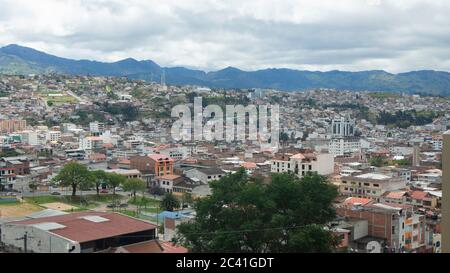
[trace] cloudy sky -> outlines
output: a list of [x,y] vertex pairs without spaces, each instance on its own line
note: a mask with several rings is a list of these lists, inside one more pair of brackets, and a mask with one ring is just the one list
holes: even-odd
[[278,67],[326,71],[336,69],[349,71],[380,69],[395,72],[424,69],[450,70],[450,0],[304,0],[291,1],[209,0],[156,1],[150,0],[0,0],[0,46],[13,43],[31,47],[60,56],[78,59],[92,59],[104,61],[115,61],[129,57],[141,60],[150,59],[164,66],[184,66],[208,70],[214,70],[232,66],[247,70]]

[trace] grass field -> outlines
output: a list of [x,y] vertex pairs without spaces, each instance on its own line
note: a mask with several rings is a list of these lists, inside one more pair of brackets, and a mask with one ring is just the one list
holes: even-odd
[[74,103],[78,102],[78,100],[71,96],[63,96],[61,97],[46,97],[47,102],[52,102],[54,104]]
[[37,212],[43,210],[43,208],[38,205],[29,203],[21,203],[19,202],[15,204],[0,204],[0,217],[19,217],[26,216],[35,212]]
[[107,204],[112,203],[113,200],[119,200],[123,199],[123,196],[117,195],[116,196],[110,195],[99,195],[101,196],[93,195],[77,196],[74,197],[70,196],[45,196],[29,197],[24,199],[29,203],[36,204],[41,206],[45,206],[49,204],[61,204],[60,208],[67,204],[67,210],[61,209],[64,211],[81,211],[93,209],[103,204]]

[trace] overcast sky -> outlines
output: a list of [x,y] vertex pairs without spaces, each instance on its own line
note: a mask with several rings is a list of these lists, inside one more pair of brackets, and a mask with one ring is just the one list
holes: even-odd
[[327,71],[335,69],[350,71],[380,69],[395,72],[425,69],[432,69],[450,71],[450,0],[367,0],[254,1],[240,0],[207,1],[197,0],[158,1],[146,0],[0,0],[0,46],[13,43],[31,47],[63,57],[79,59],[93,59],[103,61],[115,61],[129,57],[141,60],[150,59],[164,66],[183,66],[208,70],[214,70],[232,66],[247,70],[277,67]]

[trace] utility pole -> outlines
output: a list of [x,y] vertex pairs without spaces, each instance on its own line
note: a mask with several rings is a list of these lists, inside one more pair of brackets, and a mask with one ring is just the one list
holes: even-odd
[[33,237],[29,237],[28,234],[28,233],[26,230],[25,233],[23,237],[15,239],[18,240],[23,240],[24,244],[23,250],[24,248],[24,253],[27,253],[27,243],[29,242],[27,242],[29,238],[34,238]]

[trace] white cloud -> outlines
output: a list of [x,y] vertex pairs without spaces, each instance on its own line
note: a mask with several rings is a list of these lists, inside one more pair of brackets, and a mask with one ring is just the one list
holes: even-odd
[[443,0],[380,0],[264,1],[218,0],[214,1],[192,0],[174,1],[132,0],[128,1],[112,0],[0,0],[0,45],[15,43],[31,47],[68,58],[114,61],[129,57],[140,59],[151,59],[165,66],[176,66],[181,65],[210,70],[231,66],[247,69],[257,69],[271,67],[283,67],[303,69],[326,70],[336,69],[349,70],[383,69],[394,72],[422,69],[450,70],[450,57],[447,49],[450,39],[448,33],[450,2]]

